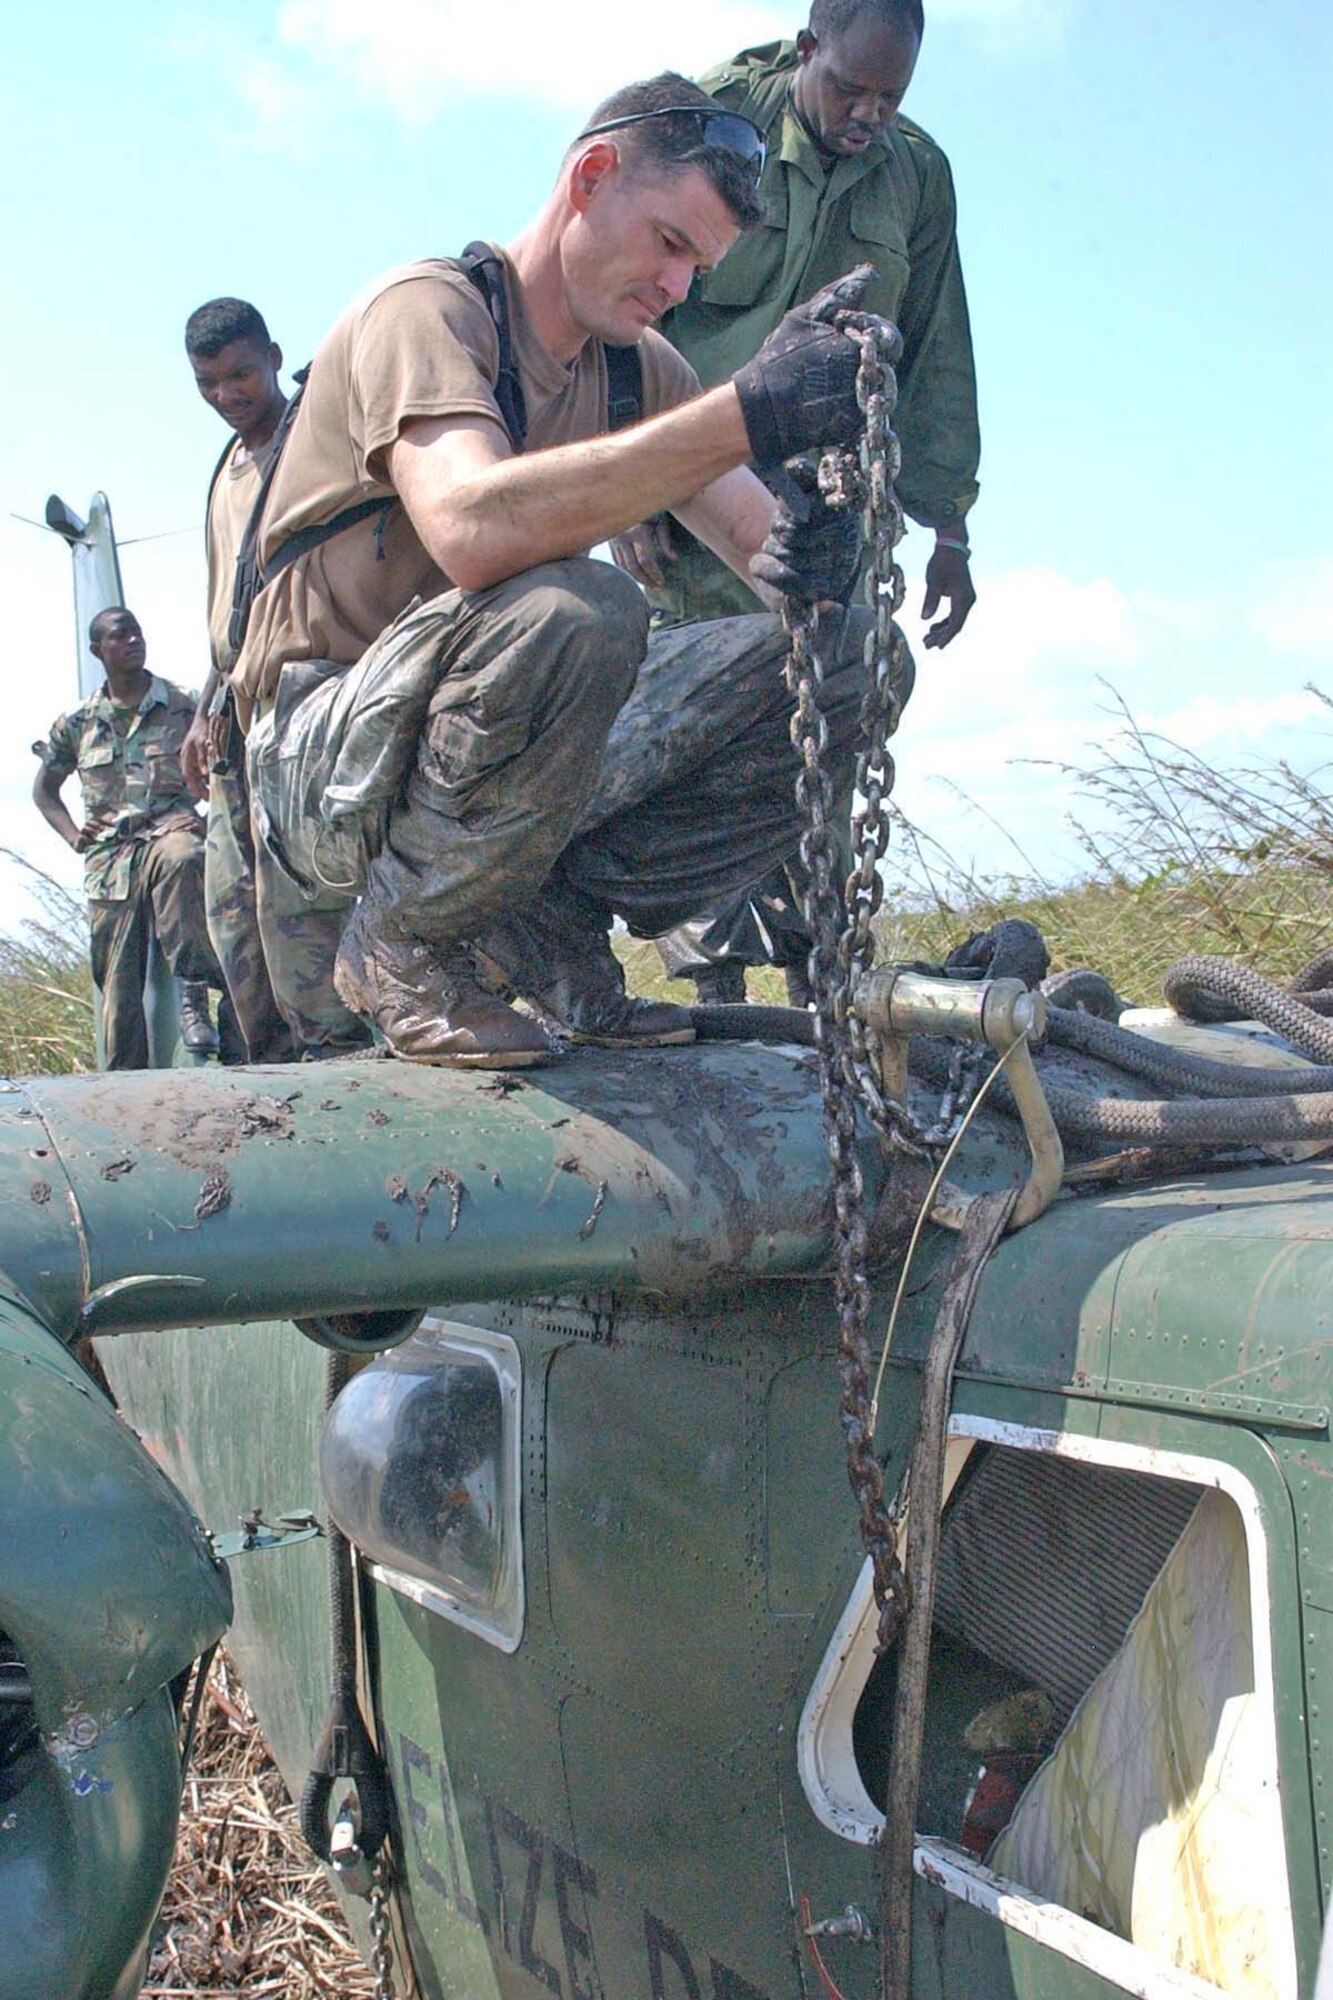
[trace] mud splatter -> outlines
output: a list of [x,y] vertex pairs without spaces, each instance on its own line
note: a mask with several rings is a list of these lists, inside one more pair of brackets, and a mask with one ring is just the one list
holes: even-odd
[[465,1188],[462,1180],[455,1171],[447,1167],[436,1168],[413,1197],[413,1204],[417,1218],[416,1241],[420,1240],[422,1229],[430,1208],[431,1192],[438,1187],[447,1190],[451,1199],[449,1234],[453,1234],[458,1227]]
[[229,1176],[225,1168],[218,1168],[206,1175],[195,1206],[194,1215],[196,1223],[201,1223],[228,1208],[231,1202],[232,1192]]

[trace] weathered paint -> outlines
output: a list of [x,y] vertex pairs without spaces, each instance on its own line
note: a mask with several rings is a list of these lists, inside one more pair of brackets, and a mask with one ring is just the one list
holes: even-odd
[[0,1988],[8,2000],[129,2000],[173,1854],[180,1785],[176,1711],[165,1686],[224,1631],[232,1607],[226,1579],[184,1502],[65,1348],[0,1287],[0,1490],[4,1495],[4,1533],[0,1540],[0,1628],[26,1667],[41,1745],[23,1782],[0,1786]]
[[[309,1093],[285,1106],[300,1144],[243,1109],[255,1079],[190,1078],[116,1126],[117,1102],[48,1088],[9,1129],[9,1176],[37,1219],[22,1282],[68,1331],[94,1293],[109,1325],[150,1327],[184,1296],[125,1281],[198,1278],[211,1319],[424,1302],[512,1337],[523,1360],[524,1638],[512,1657],[379,1585],[373,1590],[376,1709],[394,1780],[407,1917],[427,1997],[520,2000],[551,1991],[619,2000],[794,2000],[810,1991],[794,1900],[808,1894],[817,1916],[874,1903],[874,1856],[818,1821],[795,1752],[802,1707],[862,1566],[837,1423],[822,1143],[813,1074],[799,1056],[755,1049],[580,1060],[518,1091],[365,1065],[370,1120],[340,1067],[266,1074],[264,1091]],[[1064,1202],[999,1250],[983,1282],[955,1395],[959,1417],[1230,1467],[1253,1494],[1263,1539],[1286,1859],[1303,1981],[1318,1949],[1325,1792],[1333,1773],[1316,1708],[1326,1703],[1333,1569],[1324,1247],[1333,1173],[1315,1164],[1217,1175]],[[221,1332],[126,1333],[101,1345],[118,1392],[210,1524],[312,1503],[321,1371],[313,1349],[269,1321]],[[290,1783],[299,1785],[327,1681],[321,1557],[310,1543],[237,1566],[237,1652]],[[1080,1996],[1135,1989],[1128,1978],[923,1880],[913,1992]],[[936,1237],[916,1268],[881,1409],[880,1445],[896,1480],[912,1437],[920,1359],[949,1246]],[[836,1941],[826,1951],[846,2000],[874,1992],[874,1952]],[[559,1165],[571,1125],[592,1178]],[[225,1165],[228,1202],[209,1208],[204,1181]],[[39,1146],[48,1147],[47,1200],[30,1195]],[[182,1134],[177,1114],[203,1106],[210,1117]]]
[[[510,1296],[590,1283],[680,1296],[823,1267],[830,1254],[826,1158],[810,1055],[798,1050],[745,1045],[701,1050],[684,1064],[677,1050],[570,1059],[533,1080],[371,1062],[246,1072],[208,1069],[28,1083],[0,1124],[0,1262],[44,1319],[63,1333],[421,1305],[443,1298]],[[868,1148],[865,1167],[873,1193],[884,1177]]]

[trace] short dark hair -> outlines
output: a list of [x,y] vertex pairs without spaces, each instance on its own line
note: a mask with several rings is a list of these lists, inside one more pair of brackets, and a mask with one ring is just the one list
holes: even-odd
[[864,13],[870,13],[883,23],[905,28],[914,33],[918,41],[923,37],[924,21],[922,0],[813,0],[809,22],[809,32],[817,42],[839,37]]
[[221,297],[207,302],[190,314],[185,327],[186,354],[193,358],[212,359],[225,347],[239,340],[251,340],[266,347],[272,344],[268,328],[262,316],[251,303],[237,298]]
[[134,616],[123,604],[105,607],[97,612],[90,621],[88,629],[88,642],[91,647],[100,642],[105,630],[117,619],[125,615]]
[[[655,116],[612,133],[630,171],[645,171],[670,176],[693,166],[701,169],[742,230],[752,228],[764,217],[764,205],[755,188],[749,166],[729,148],[704,145],[695,117]],[[669,72],[621,88],[599,104],[586,121],[585,131],[608,121],[675,109],[715,116],[726,108],[679,73]],[[576,139],[570,153],[582,142]]]

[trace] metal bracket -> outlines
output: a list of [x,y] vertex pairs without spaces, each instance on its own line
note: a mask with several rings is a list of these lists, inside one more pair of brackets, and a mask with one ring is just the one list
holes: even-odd
[[215,1555],[219,1560],[230,1560],[240,1555],[287,1547],[321,1536],[324,1531],[310,1509],[294,1509],[280,1515],[274,1525],[266,1521],[261,1510],[256,1508],[240,1516],[238,1530],[224,1534],[210,1534],[209,1538]]
[[[1016,1103],[1031,1157],[1031,1169],[1008,1227],[1018,1229],[1045,1212],[1060,1185],[1064,1168],[1063,1147],[1026,1044],[1044,1036],[1047,1004],[1043,994],[1029,990],[1020,979],[999,979],[975,983],[917,974],[892,966],[878,966],[861,977],[851,1005],[879,1046],[884,1091],[907,1105],[908,1035],[917,1033],[982,1043],[1007,1059],[1005,1073]],[[934,1219],[956,1230],[976,1196],[945,1181],[939,1188],[931,1214]]]

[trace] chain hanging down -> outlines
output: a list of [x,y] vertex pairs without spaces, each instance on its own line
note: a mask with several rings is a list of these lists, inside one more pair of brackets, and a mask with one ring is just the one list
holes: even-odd
[[873,1053],[850,1003],[856,980],[874,960],[872,923],[883,896],[879,867],[887,839],[886,801],[895,775],[887,746],[900,718],[905,644],[894,622],[905,588],[894,550],[904,529],[894,485],[902,458],[889,422],[898,395],[893,366],[902,348],[897,331],[885,323],[843,328],[862,350],[857,395],[866,419],[859,455],[829,453],[819,464],[819,484],[830,506],[860,506],[870,555],[865,587],[874,620],[865,644],[866,690],[861,709],[851,870],[844,889],[839,880],[833,785],[823,762],[828,734],[818,698],[823,681],[819,610],[786,600],[782,617],[791,642],[785,677],[795,705],[790,732],[800,761],[795,793],[802,820],[801,855],[808,881],[806,919],[813,940],[808,969],[815,998],[814,1030],[834,1185],[840,1408],[850,1481],[857,1501],[862,1541],[872,1561],[881,1650],[889,1644],[905,1606],[906,1584],[897,1556],[894,1523],[885,1504],[883,1472],[874,1450],[867,1326],[869,1296],[864,1186],[856,1146],[856,1115],[861,1103],[889,1147],[923,1158],[932,1140],[905,1107],[884,1095]]
[[391,1889],[392,1871],[385,1849],[376,1858],[370,1896],[370,1928],[372,1943],[370,1962],[374,1980],[374,2000],[394,2000],[392,1975],[391,1928],[388,1904]]

